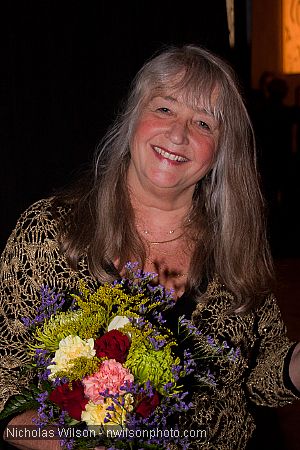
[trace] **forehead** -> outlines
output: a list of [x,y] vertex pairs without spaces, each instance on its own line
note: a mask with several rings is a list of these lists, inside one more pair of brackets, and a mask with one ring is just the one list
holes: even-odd
[[216,89],[212,92],[208,92],[198,93],[188,90],[182,90],[167,88],[165,86],[157,89],[153,89],[150,95],[147,96],[146,103],[159,99],[167,101],[171,103],[178,104],[183,104],[194,110],[196,112],[205,112],[211,115],[217,119],[218,114],[217,113],[218,108],[217,107],[218,94]]

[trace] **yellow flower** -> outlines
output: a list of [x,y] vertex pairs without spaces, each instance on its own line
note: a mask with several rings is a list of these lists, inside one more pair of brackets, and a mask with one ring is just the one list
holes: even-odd
[[60,371],[64,370],[65,371],[73,366],[73,360],[79,357],[93,358],[96,352],[94,348],[94,340],[92,339],[83,340],[78,336],[74,336],[70,335],[60,341],[58,350],[55,352],[55,356],[53,359],[54,364],[47,366],[51,373],[48,377],[51,379],[55,378],[56,374]]
[[[98,425],[114,426],[118,425],[123,427],[126,421],[126,413],[132,411],[133,407],[132,405],[134,401],[132,394],[125,394],[124,399],[121,397],[119,398],[120,402],[124,401],[123,406],[115,404],[111,398],[107,398],[100,404],[96,404],[91,401],[88,402],[85,407],[85,411],[82,411],[81,418],[82,421],[85,421],[88,426],[100,426]],[[107,408],[113,406],[113,410],[107,410]]]

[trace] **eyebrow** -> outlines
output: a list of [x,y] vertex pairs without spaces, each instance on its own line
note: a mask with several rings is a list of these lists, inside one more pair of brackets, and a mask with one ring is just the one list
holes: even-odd
[[[217,120],[215,116],[212,111],[210,111],[204,108],[200,108],[194,107],[192,108],[197,112],[206,114],[215,120]],[[152,96],[152,100],[155,98],[159,98],[159,97],[165,100],[170,101],[173,103],[180,103],[177,98],[173,97],[169,95],[164,96],[158,95],[153,97]]]

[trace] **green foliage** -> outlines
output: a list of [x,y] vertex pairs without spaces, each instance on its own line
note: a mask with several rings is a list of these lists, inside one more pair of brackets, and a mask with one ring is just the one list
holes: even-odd
[[20,414],[25,411],[32,409],[37,409],[39,406],[38,400],[37,402],[36,397],[40,392],[35,385],[31,389],[23,390],[22,394],[18,394],[11,397],[6,404],[4,410],[0,414],[0,420],[1,420]]

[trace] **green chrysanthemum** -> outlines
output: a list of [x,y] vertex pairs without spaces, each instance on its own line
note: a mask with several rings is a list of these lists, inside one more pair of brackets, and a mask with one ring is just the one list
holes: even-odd
[[166,395],[164,388],[165,385],[170,382],[175,383],[174,377],[172,373],[172,366],[180,364],[180,359],[173,356],[171,348],[173,344],[167,344],[162,349],[156,350],[151,344],[146,341],[142,343],[140,341],[138,346],[132,345],[127,359],[125,365],[134,376],[135,380],[141,383],[145,383],[150,380],[152,386],[162,395]]

